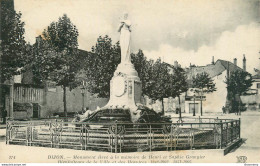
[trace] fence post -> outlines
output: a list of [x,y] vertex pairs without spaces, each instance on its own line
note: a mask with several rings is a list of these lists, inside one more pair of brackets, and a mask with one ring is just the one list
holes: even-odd
[[29,146],[30,138],[30,123],[26,123],[26,138],[27,142],[26,145]]
[[55,126],[53,134],[53,141],[54,139],[53,143],[55,148],[56,148],[57,142],[57,135],[58,125],[58,121],[56,118],[55,122]]
[[192,145],[194,145],[192,143],[192,138],[193,140],[192,135],[192,125],[191,123],[190,134],[189,132],[190,136],[189,140],[190,142],[190,147],[191,151],[193,147]]
[[[84,138],[83,128],[83,124],[81,124],[80,128],[81,126],[80,131],[80,136],[81,146],[81,150],[83,150]],[[75,131],[77,128],[75,123],[75,125]]]
[[32,146],[33,136],[33,126],[35,125],[32,121],[30,124],[30,146]]
[[149,136],[150,134],[149,138],[150,138],[149,144],[150,148],[149,146],[150,150],[151,153],[152,149],[152,132],[151,123],[150,125],[150,131]]
[[201,119],[199,115],[199,128],[201,128]]
[[31,137],[32,131],[31,133],[32,129],[32,126],[31,128],[32,124],[30,123],[26,125],[28,125],[29,132],[28,133],[28,145],[31,146]]
[[173,141],[173,124],[171,124],[171,130],[170,135],[170,139],[171,145],[170,143],[171,147],[171,151],[172,151]]
[[239,120],[236,120],[236,140],[239,136],[239,128],[240,128],[239,124]]
[[233,142],[233,132],[234,134],[233,129],[234,129],[233,124],[233,120],[231,123],[231,140],[230,138],[231,141],[229,142]]
[[221,125],[220,130],[220,149],[222,149],[223,141],[223,124],[221,119],[220,121],[221,124],[220,127]]
[[49,124],[49,128],[51,136],[51,148],[53,148],[53,135],[52,122],[48,122]]
[[238,135],[239,133],[239,140],[241,136],[241,118],[239,118],[239,130]]
[[[225,145],[226,145],[230,142],[229,141],[228,137],[229,138],[230,131],[229,133],[230,129],[230,126],[229,125],[231,124],[227,123],[226,124],[226,141]],[[225,122],[226,122],[226,121],[225,120]]]
[[218,134],[218,124],[214,123],[216,124],[212,124],[214,125],[214,141],[216,145],[216,148],[218,148],[218,137],[219,139]]
[[117,153],[118,140],[117,135],[117,121],[115,121],[116,125],[115,123],[115,153]]
[[9,124],[10,126],[9,121],[6,121],[6,144],[9,144],[9,137],[10,139],[9,132],[10,134],[9,130],[10,130]]
[[[87,150],[87,132],[89,132],[87,131],[87,128],[85,124],[83,124],[85,126],[83,127],[84,133],[83,134],[85,135],[84,140],[85,141],[84,144],[85,144],[85,150]],[[109,139],[110,139],[110,136],[109,136]],[[109,135],[110,135],[110,134]],[[109,141],[110,141],[110,140]]]

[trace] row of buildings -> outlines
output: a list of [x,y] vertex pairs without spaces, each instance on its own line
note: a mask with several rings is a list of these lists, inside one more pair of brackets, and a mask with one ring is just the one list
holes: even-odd
[[[0,105],[1,109],[7,109],[8,115],[17,119],[44,118],[51,117],[58,113],[63,113],[63,89],[50,82],[47,82],[43,85],[35,85],[32,81],[32,73],[28,71],[18,76],[15,76],[13,80],[5,82],[5,84],[1,84],[1,101]],[[225,81],[230,73],[237,70],[246,70],[246,59],[244,55],[243,64],[243,68],[238,67],[236,58],[233,63],[228,61],[222,60],[213,61],[209,64],[205,66],[198,66],[190,65],[190,67],[185,69],[186,71],[188,81],[192,79],[192,77],[199,73],[207,72],[214,81],[216,85],[217,91],[203,95],[203,102],[200,101],[198,96],[194,96],[194,88],[189,88],[187,92],[186,92],[181,95],[181,104],[180,106],[183,113],[192,114],[195,108],[195,113],[199,113],[201,103],[203,104],[203,113],[222,113],[222,107],[225,106],[227,93]],[[108,102],[108,98],[98,98],[91,94],[87,91],[84,82],[80,87],[79,87],[67,92],[67,111],[73,113],[78,112],[85,108],[94,110],[98,107],[102,107]],[[241,96],[242,102],[246,103],[248,108],[253,109],[259,109],[260,105],[260,75],[259,73],[253,76],[254,82],[249,96]],[[179,107],[178,100],[174,98],[164,99],[165,112],[175,112],[176,108]],[[153,108],[157,112],[161,111],[161,101],[150,102],[152,101],[144,97],[143,104]],[[79,51],[83,54],[87,54],[88,52],[81,50]],[[84,74],[81,73],[82,81],[84,81]],[[174,65],[178,65],[176,61]]]
[[[242,71],[246,71],[246,58],[244,54],[243,60],[243,64],[242,68],[237,65],[237,59],[235,58],[233,62],[231,62],[219,59],[215,62],[213,57],[211,63],[205,66],[200,66],[190,65],[190,67],[186,68],[187,79],[188,83],[191,82],[193,76],[195,76],[200,73],[207,72],[212,79],[216,85],[217,90],[211,93],[205,93],[201,100],[201,98],[199,95],[195,93],[195,89],[190,87],[187,92],[183,93],[181,96],[181,105],[179,106],[178,98],[169,98],[164,100],[165,110],[167,112],[175,112],[176,108],[181,107],[182,113],[193,114],[194,111],[199,114],[201,106],[202,103],[203,113],[212,113],[219,114],[224,113],[222,109],[226,104],[227,98],[226,78],[233,72],[237,70]],[[241,100],[243,104],[245,104],[246,108],[253,110],[260,109],[260,74],[258,71],[253,77],[253,84],[250,90],[246,96],[241,96]],[[160,110],[161,106],[160,102],[153,103],[153,108],[156,110]],[[175,66],[179,64],[176,61]]]

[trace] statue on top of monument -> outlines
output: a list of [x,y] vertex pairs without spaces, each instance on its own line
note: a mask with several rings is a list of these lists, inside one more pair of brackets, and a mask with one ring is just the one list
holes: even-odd
[[119,27],[118,32],[120,32],[120,39],[121,55],[121,63],[131,63],[130,48],[130,41],[131,27],[131,23],[128,19],[128,14],[126,13],[125,12],[123,20],[120,20],[120,24]]

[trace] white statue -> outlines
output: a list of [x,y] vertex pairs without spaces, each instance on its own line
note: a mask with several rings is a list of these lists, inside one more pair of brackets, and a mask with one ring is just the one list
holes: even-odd
[[120,21],[120,25],[118,31],[119,33],[120,31],[120,39],[121,55],[121,63],[131,63],[130,48],[130,44],[131,28],[131,22],[127,19],[128,17],[128,13],[124,14],[124,19]]

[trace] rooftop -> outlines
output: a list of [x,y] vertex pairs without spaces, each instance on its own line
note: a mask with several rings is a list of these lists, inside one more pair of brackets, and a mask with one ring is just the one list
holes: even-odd
[[240,70],[242,71],[243,69],[237,66],[231,62],[219,59],[213,64],[209,64],[205,66],[192,66],[188,68],[186,68],[187,77],[188,79],[187,81],[189,85],[191,85],[191,81],[193,76],[195,76],[200,73],[207,72],[211,78],[213,78],[221,74],[225,71],[229,70],[231,72],[238,70]]

